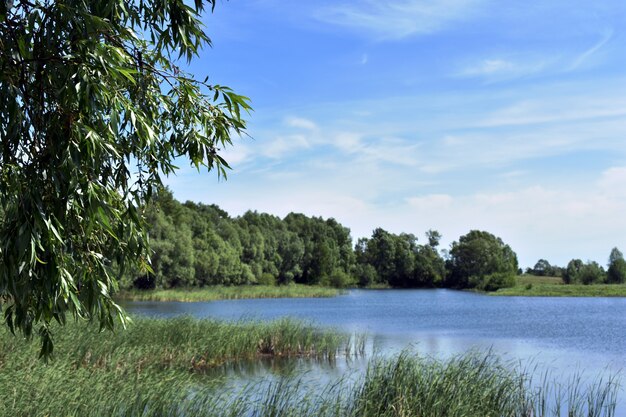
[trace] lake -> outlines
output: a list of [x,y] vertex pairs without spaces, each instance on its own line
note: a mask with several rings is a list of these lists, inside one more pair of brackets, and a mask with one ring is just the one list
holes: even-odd
[[588,375],[619,372],[626,363],[626,298],[499,297],[442,289],[428,290],[350,290],[346,294],[332,298],[268,299],[230,300],[191,303],[173,302],[128,302],[123,304],[130,314],[170,317],[178,315],[235,320],[250,318],[267,320],[287,316],[303,319],[324,326],[331,326],[349,332],[367,332],[369,339],[369,350],[384,354],[393,354],[409,347],[423,354],[443,358],[473,349],[490,349],[505,358],[538,364],[553,371],[555,375],[571,375],[583,370]]

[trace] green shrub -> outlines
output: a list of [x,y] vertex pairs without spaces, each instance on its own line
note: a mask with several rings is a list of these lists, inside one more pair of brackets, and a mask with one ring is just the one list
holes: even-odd
[[259,279],[258,280],[258,284],[261,285],[272,286],[276,285],[276,279],[273,274],[267,273],[263,273]]
[[493,273],[483,277],[477,276],[473,276],[469,278],[469,283],[470,287],[478,290],[491,292],[492,291],[497,291],[498,289],[511,287],[515,286],[516,281],[514,275],[510,273]]
[[328,276],[324,276],[322,279],[321,284],[325,286],[330,286],[336,288],[345,288],[354,285],[355,283],[354,279],[348,274],[342,270],[338,269],[335,269],[332,274]]
[[486,291],[496,291],[501,288],[506,288],[515,286],[516,282],[514,274],[508,273],[495,273],[485,277],[486,281],[485,288]]

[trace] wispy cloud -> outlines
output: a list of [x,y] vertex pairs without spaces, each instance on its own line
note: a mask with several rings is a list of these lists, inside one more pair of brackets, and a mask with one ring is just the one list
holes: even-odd
[[509,61],[500,59],[487,59],[477,64],[479,65],[467,68],[460,73],[463,75],[471,76],[478,75],[490,75],[504,72],[507,73],[513,72],[517,72],[517,65],[516,65]]
[[591,57],[595,54],[607,44],[613,37],[614,32],[611,28],[610,30],[606,30],[601,39],[591,47],[576,57],[569,67],[568,70],[572,71],[577,69],[589,61]]
[[557,52],[551,51],[546,48],[538,48],[533,51],[511,53],[477,59],[464,64],[458,69],[452,73],[452,77],[465,78],[481,78],[488,81],[506,81],[522,77],[560,74],[570,72],[593,65],[598,62],[599,51],[606,47],[614,37],[614,32],[611,28],[603,32],[601,39],[597,41],[590,47],[581,52],[580,49],[571,49]]
[[280,158],[288,154],[310,147],[309,141],[307,140],[306,136],[298,134],[294,134],[296,135],[281,136],[275,138],[264,142],[261,152],[264,156],[275,159]]
[[366,0],[342,2],[318,11],[317,17],[323,21],[361,31],[376,38],[389,39],[399,39],[414,35],[427,34],[440,31],[453,22],[468,19],[485,0],[392,0],[388,1]]
[[476,77],[486,79],[490,81],[500,81],[512,79],[540,73],[550,68],[553,58],[547,59],[526,56],[515,58],[487,58],[471,64],[467,65],[454,73],[453,76],[463,78],[472,78]]
[[318,127],[314,122],[308,119],[300,117],[288,117],[285,121],[286,125],[291,127],[309,130],[314,130]]
[[564,123],[574,121],[601,119],[613,117],[620,117],[626,115],[626,98],[591,96],[568,95],[567,97],[549,97],[533,100],[521,100],[501,109],[496,110],[481,120],[477,122],[476,126],[485,127],[514,126],[553,123]]

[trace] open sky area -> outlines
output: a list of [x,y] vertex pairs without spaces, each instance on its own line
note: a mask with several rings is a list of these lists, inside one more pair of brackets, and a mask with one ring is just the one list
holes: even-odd
[[441,231],[443,248],[472,229],[484,229],[504,239],[517,253],[522,267],[532,266],[540,257],[561,266],[574,257],[606,264],[612,246],[626,251],[626,3],[622,0],[512,0],[507,2],[492,0],[232,0],[218,3],[214,13],[203,17],[213,44],[192,63],[189,71],[250,97],[254,112],[248,117],[249,137],[237,138],[224,155],[233,168],[226,181],[219,181],[214,173],[199,173],[182,162],[178,174],[166,180],[176,198],[216,204],[236,216],[250,209],[283,216],[292,211],[333,218],[350,228],[354,239],[370,236],[374,228],[413,233],[424,243],[424,232],[432,228]]

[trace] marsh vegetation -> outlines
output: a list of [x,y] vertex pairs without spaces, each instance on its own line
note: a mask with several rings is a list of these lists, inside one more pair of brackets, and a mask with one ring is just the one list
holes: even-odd
[[231,323],[187,318],[172,319],[136,319],[127,331],[112,334],[99,332],[90,326],[72,324],[57,334],[55,357],[47,364],[36,360],[38,345],[17,339],[2,331],[0,365],[0,415],[13,416],[164,416],[360,416],[520,416],[614,416],[618,381],[612,377],[590,382],[577,377],[560,383],[546,374],[539,380],[534,379],[537,372],[503,361],[493,354],[472,352],[445,360],[428,359],[409,351],[388,357],[372,357],[363,372],[328,382],[307,381],[304,375],[271,375],[262,383],[241,384],[237,389],[227,385],[216,371],[221,365],[266,357],[308,357],[321,363],[363,354],[364,339],[290,320]]
[[128,290],[117,294],[117,298],[124,300],[135,301],[172,301],[191,302],[236,299],[273,298],[308,298],[331,297],[340,294],[341,290],[331,287],[309,286],[298,284],[292,284],[281,286],[260,285],[222,286],[212,286],[200,288],[196,288],[159,290]]

